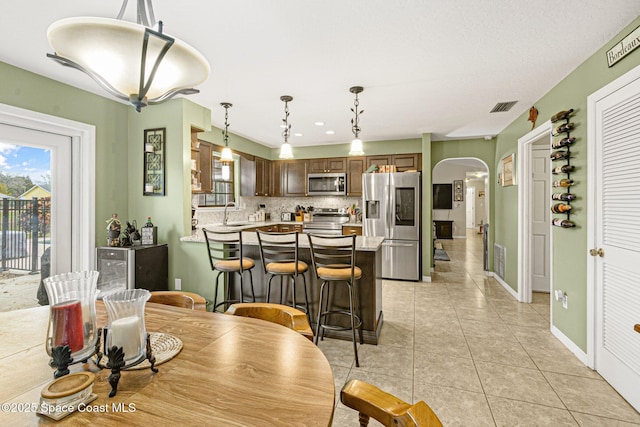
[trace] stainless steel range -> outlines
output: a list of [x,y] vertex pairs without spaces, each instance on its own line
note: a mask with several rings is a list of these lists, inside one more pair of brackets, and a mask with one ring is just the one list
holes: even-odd
[[342,224],[349,222],[349,214],[340,209],[334,208],[316,208],[313,210],[312,221],[310,222],[304,222],[303,233],[331,235],[342,235]]

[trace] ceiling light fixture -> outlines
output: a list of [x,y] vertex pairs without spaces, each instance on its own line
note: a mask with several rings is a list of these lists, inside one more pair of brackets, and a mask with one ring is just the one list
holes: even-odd
[[289,112],[288,106],[288,102],[290,102],[294,99],[290,96],[285,95],[280,97],[280,100],[284,102],[285,106],[284,111],[285,111],[285,115],[283,120],[284,130],[282,134],[284,141],[281,147],[279,158],[284,159],[289,159],[293,158],[292,148],[288,141],[290,133],[291,126],[288,122]]
[[354,107],[350,110],[355,114],[355,118],[351,119],[352,131],[355,137],[352,141],[350,150],[348,154],[351,155],[364,155],[362,140],[358,137],[361,130],[359,126],[359,115],[365,111],[363,110],[358,110],[359,105],[358,94],[363,91],[363,87],[359,86],[355,86],[348,89],[351,93],[355,94]]
[[233,105],[227,102],[223,102],[220,104],[225,110],[225,125],[223,133],[223,139],[225,146],[222,151],[220,160],[223,162],[233,162],[232,152],[228,145],[228,138],[229,140],[228,131],[229,124],[228,121],[228,109]]
[[147,104],[157,104],[168,100],[179,94],[188,95],[200,92],[192,87],[201,84],[208,78],[210,67],[204,56],[183,41],[163,34],[163,21],[158,22],[157,30],[152,29],[156,24],[151,0],[137,0],[137,23],[122,20],[128,0],[124,0],[117,19],[96,17],[78,17],[62,19],[51,24],[47,31],[47,38],[55,53],[46,56],[62,64],[79,70],[87,74],[105,90],[115,97],[131,103],[139,113]]

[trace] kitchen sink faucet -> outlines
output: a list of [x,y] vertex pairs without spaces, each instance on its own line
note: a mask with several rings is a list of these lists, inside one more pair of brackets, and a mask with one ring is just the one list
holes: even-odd
[[222,225],[225,226],[227,225],[228,221],[228,215],[227,208],[230,206],[236,207],[236,204],[233,202],[229,202],[225,204],[224,209],[224,215]]

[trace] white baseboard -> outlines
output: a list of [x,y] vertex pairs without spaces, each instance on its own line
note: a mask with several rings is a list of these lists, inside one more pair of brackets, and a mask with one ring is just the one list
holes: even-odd
[[487,275],[494,278],[497,282],[503,286],[517,301],[518,299],[518,293],[514,290],[501,278],[492,272],[487,272]]
[[431,282],[432,280],[431,281],[431,276],[422,276],[422,281],[425,282]]
[[588,360],[587,354],[581,349],[572,341],[556,327],[552,325],[551,327],[551,331],[554,336],[585,365],[588,366],[587,360]]

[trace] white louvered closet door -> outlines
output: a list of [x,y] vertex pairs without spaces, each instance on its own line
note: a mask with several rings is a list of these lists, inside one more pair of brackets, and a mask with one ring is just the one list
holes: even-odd
[[640,323],[640,79],[633,82],[596,102],[595,138],[596,173],[594,193],[597,213],[595,229],[596,248],[603,251],[595,257],[596,316],[595,368],[627,401],[640,411],[640,334],[634,331],[634,324]]

